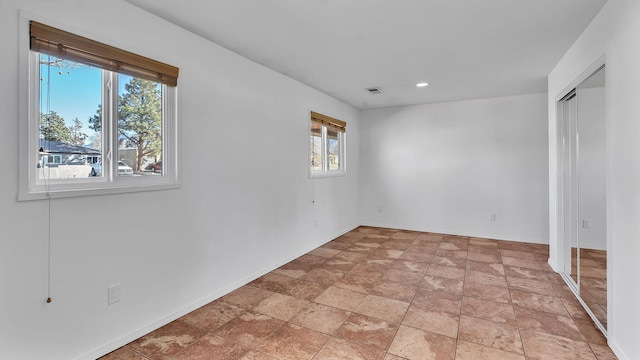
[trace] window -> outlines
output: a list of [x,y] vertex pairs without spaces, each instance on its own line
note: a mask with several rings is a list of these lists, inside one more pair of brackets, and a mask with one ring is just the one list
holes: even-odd
[[[28,76],[28,130],[24,132],[29,141],[23,141],[29,159],[22,160],[20,199],[25,200],[56,196],[60,197],[174,188],[178,186],[177,161],[177,68],[36,22],[30,21],[29,25]],[[161,161],[165,165],[158,170],[150,171],[148,166]]]
[[61,164],[61,156],[59,155],[48,155],[50,156],[46,157],[46,162],[49,164]]
[[310,139],[310,170],[311,176],[318,176],[337,175],[344,174],[345,170],[345,144],[346,122],[323,115],[315,112],[311,112]]

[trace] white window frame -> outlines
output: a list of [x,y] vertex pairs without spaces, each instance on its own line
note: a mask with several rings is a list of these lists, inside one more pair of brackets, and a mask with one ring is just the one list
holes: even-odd
[[313,170],[311,162],[312,154],[311,146],[309,146],[309,176],[313,178],[322,177],[342,176],[346,174],[346,132],[338,131],[339,151],[340,151],[339,158],[339,169],[333,170],[329,170],[329,158],[327,129],[327,125],[318,123],[311,120],[309,124],[309,141],[312,141],[311,125],[314,123],[321,126],[321,142],[322,164],[322,170]]
[[[103,120],[102,176],[79,179],[58,179],[46,181],[38,180],[37,167],[40,158],[39,145],[39,125],[40,109],[39,102],[40,84],[39,53],[31,51],[29,47],[29,19],[22,17],[20,24],[20,42],[19,139],[19,182],[18,201],[137,192],[180,188],[179,154],[178,95],[177,87],[162,85],[163,131],[163,174],[154,176],[117,176],[118,151],[117,142],[117,83],[118,73],[104,70],[102,82],[103,90],[102,100]],[[56,28],[65,29],[56,23]]]

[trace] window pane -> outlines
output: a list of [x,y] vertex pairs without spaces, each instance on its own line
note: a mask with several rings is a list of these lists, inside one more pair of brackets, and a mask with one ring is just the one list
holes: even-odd
[[322,140],[322,125],[321,125],[312,121],[311,126],[311,142],[310,140],[311,148],[311,171],[323,171]]
[[163,133],[162,84],[152,81],[119,74],[118,81],[118,162],[117,176],[159,175],[163,173],[162,167]]
[[39,69],[40,81],[39,94],[40,112],[38,128],[38,135],[40,143],[40,152],[37,175],[37,180],[86,178],[95,173],[89,159],[102,159],[102,138],[101,134],[102,120],[100,113],[102,94],[102,70],[80,63],[65,60],[47,55],[39,55]]
[[327,138],[328,160],[328,170],[340,170],[340,140],[339,138],[340,134],[337,130],[327,127]]

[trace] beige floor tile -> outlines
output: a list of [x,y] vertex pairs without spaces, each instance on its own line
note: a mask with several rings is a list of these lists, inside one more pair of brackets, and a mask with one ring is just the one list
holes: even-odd
[[520,259],[535,260],[535,258],[531,252],[529,251],[521,251],[504,249],[500,249],[501,255],[504,257],[518,258]]
[[566,316],[570,316],[560,298],[555,296],[542,295],[540,294],[512,289],[511,291],[512,303],[520,307],[534,310],[547,312]]
[[434,333],[447,336],[452,338],[456,338],[458,334],[459,319],[460,315],[449,313],[450,312],[428,310],[428,308],[423,308],[415,306],[411,306],[407,312],[402,322],[402,324]]
[[364,293],[369,293],[370,289],[380,281],[372,278],[352,275],[348,272],[346,275],[337,280],[334,284],[334,286],[344,289]]
[[273,294],[273,292],[252,286],[246,285],[222,297],[221,300],[226,303],[230,304],[246,309],[250,309],[259,303]]
[[131,349],[153,359],[166,359],[185,349],[207,333],[203,330],[181,321],[174,321],[140,338],[129,345]]
[[578,341],[586,341],[585,337],[582,334],[571,318],[566,316],[522,308],[515,306],[514,308],[518,324],[520,330],[530,330],[538,332],[551,334]]
[[254,350],[252,350],[240,359],[243,360],[279,360],[272,357]]
[[402,320],[409,306],[409,303],[375,295],[367,295],[353,312],[374,317],[393,323],[399,324]]
[[600,345],[590,344],[590,346],[597,358],[597,360],[619,360],[616,356],[608,346],[604,345]]
[[224,303],[225,302],[217,301],[208,304],[182,317],[181,320],[189,324],[200,328],[207,331],[212,331],[223,325],[234,318],[240,315],[245,310],[236,306]]
[[390,280],[380,279],[370,288],[369,293],[371,294],[389,298],[405,302],[411,302],[415,295],[418,289],[418,285],[411,284],[407,283],[402,283]]
[[281,360],[311,360],[315,355],[326,343],[331,338],[327,335],[291,324],[287,324],[279,329],[266,339],[255,347],[257,351]]
[[213,333],[222,337],[227,338],[246,346],[252,347],[264,340],[275,331],[282,327],[286,323],[280,320],[275,319],[265,315],[251,312],[246,312],[223,325],[214,331]]
[[315,299],[315,302],[326,305],[349,311],[353,311],[367,295],[365,294],[350,290],[340,288],[332,286]]
[[334,284],[338,279],[344,276],[344,272],[338,271],[315,268],[300,278],[301,279],[307,281],[316,283],[325,286],[330,286]]
[[400,358],[402,357],[397,356],[387,353],[384,358],[383,360],[407,360],[404,358]]
[[462,298],[460,295],[446,292],[436,291],[429,291],[421,288],[417,293],[412,303],[412,306],[421,308],[423,310],[448,312],[454,314],[460,314],[460,310]]
[[417,252],[406,251],[400,256],[399,260],[407,260],[416,262],[420,262],[428,264],[430,263],[433,257],[433,255],[432,254]]
[[207,334],[185,350],[172,357],[171,360],[235,360],[239,359],[248,352],[250,348],[236,343],[230,340],[225,339],[219,336],[211,334]]
[[597,360],[591,349],[587,343],[573,340],[563,337],[550,334],[524,330],[521,334],[524,347],[527,358],[533,360],[547,360],[551,359],[558,360]]
[[346,340],[331,338],[328,342],[318,353],[312,360],[335,360],[339,359],[360,360],[376,360],[381,359],[384,355],[384,351],[370,347],[347,342]]
[[519,332],[517,326],[494,322],[493,321],[462,315],[460,319],[460,327],[458,336],[459,340],[464,340],[473,343],[517,354],[524,354]]
[[291,317],[306,307],[308,303],[307,301],[278,293],[274,293],[273,295],[265,299],[254,307],[253,311],[284,321],[288,321]]
[[313,330],[330,335],[333,335],[335,331],[339,328],[349,315],[350,312],[340,309],[324,305],[313,303],[309,303],[306,308],[295,315],[290,321],[291,323]]
[[436,266],[454,267],[462,269],[466,269],[467,259],[458,258],[452,257],[446,257],[435,255],[432,260],[431,263],[432,266],[438,265]]
[[385,274],[382,278],[384,280],[389,280],[394,281],[405,284],[410,285],[418,286],[422,280],[424,274],[415,273],[413,272],[390,269]]
[[474,343],[459,340],[457,344],[455,360],[525,360],[524,355],[508,352],[501,350],[476,344]]
[[486,273],[496,276],[505,276],[505,271],[502,263],[496,262],[485,262],[472,260],[468,260],[466,266],[466,270],[470,271],[474,271]]
[[296,298],[305,300],[309,301],[316,298],[327,289],[327,286],[325,285],[300,279],[297,279],[291,282],[290,282],[287,288],[282,290],[282,294],[288,295]]
[[335,336],[349,342],[372,347],[377,349],[384,350],[388,347],[397,331],[398,326],[377,318],[359,314],[352,314],[345,321],[340,328],[336,331]]
[[522,291],[531,292],[543,295],[556,296],[556,293],[551,283],[546,281],[538,280],[517,278],[513,277],[507,276],[508,287],[511,289],[521,290]]
[[449,266],[431,265],[427,271],[426,275],[437,277],[442,277],[457,280],[464,280],[466,271],[462,268],[450,267]]
[[472,283],[484,285],[507,287],[507,281],[505,276],[498,276],[483,272],[469,270],[466,274],[465,283]]
[[459,295],[462,295],[464,282],[463,280],[451,279],[450,278],[427,275],[426,274],[420,284],[420,288],[431,291],[440,291],[452,293]]
[[450,360],[454,358],[456,343],[455,339],[441,335],[402,325],[399,329],[388,351],[391,354],[410,360]]
[[289,283],[290,283],[296,279],[290,276],[282,275],[277,273],[271,272],[251,282],[249,285],[257,287],[274,292],[281,292],[289,287]]
[[506,324],[515,325],[516,321],[515,312],[511,304],[497,303],[486,300],[463,296],[461,314],[464,315],[472,316]]
[[340,251],[340,250],[333,249],[324,247],[318,247],[307,254],[328,258],[331,258],[337,255]]
[[399,259],[393,264],[392,269],[411,272],[423,275],[425,274],[429,266],[429,263],[412,261],[410,260],[403,260]]
[[511,303],[511,294],[508,288],[506,287],[490,285],[486,285],[479,283],[467,282],[464,284],[464,288],[463,295],[466,297],[470,297],[487,300],[499,303],[505,303],[507,304]]

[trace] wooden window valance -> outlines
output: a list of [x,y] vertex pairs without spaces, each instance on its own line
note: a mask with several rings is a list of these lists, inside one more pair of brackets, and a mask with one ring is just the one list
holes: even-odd
[[343,121],[321,114],[311,111],[311,120],[313,121],[335,129],[341,132],[346,132],[346,127],[347,123]]
[[169,86],[177,86],[179,68],[173,66],[89,39],[33,21],[30,21],[30,46],[31,50],[61,58],[84,63],[104,69],[162,83]]

